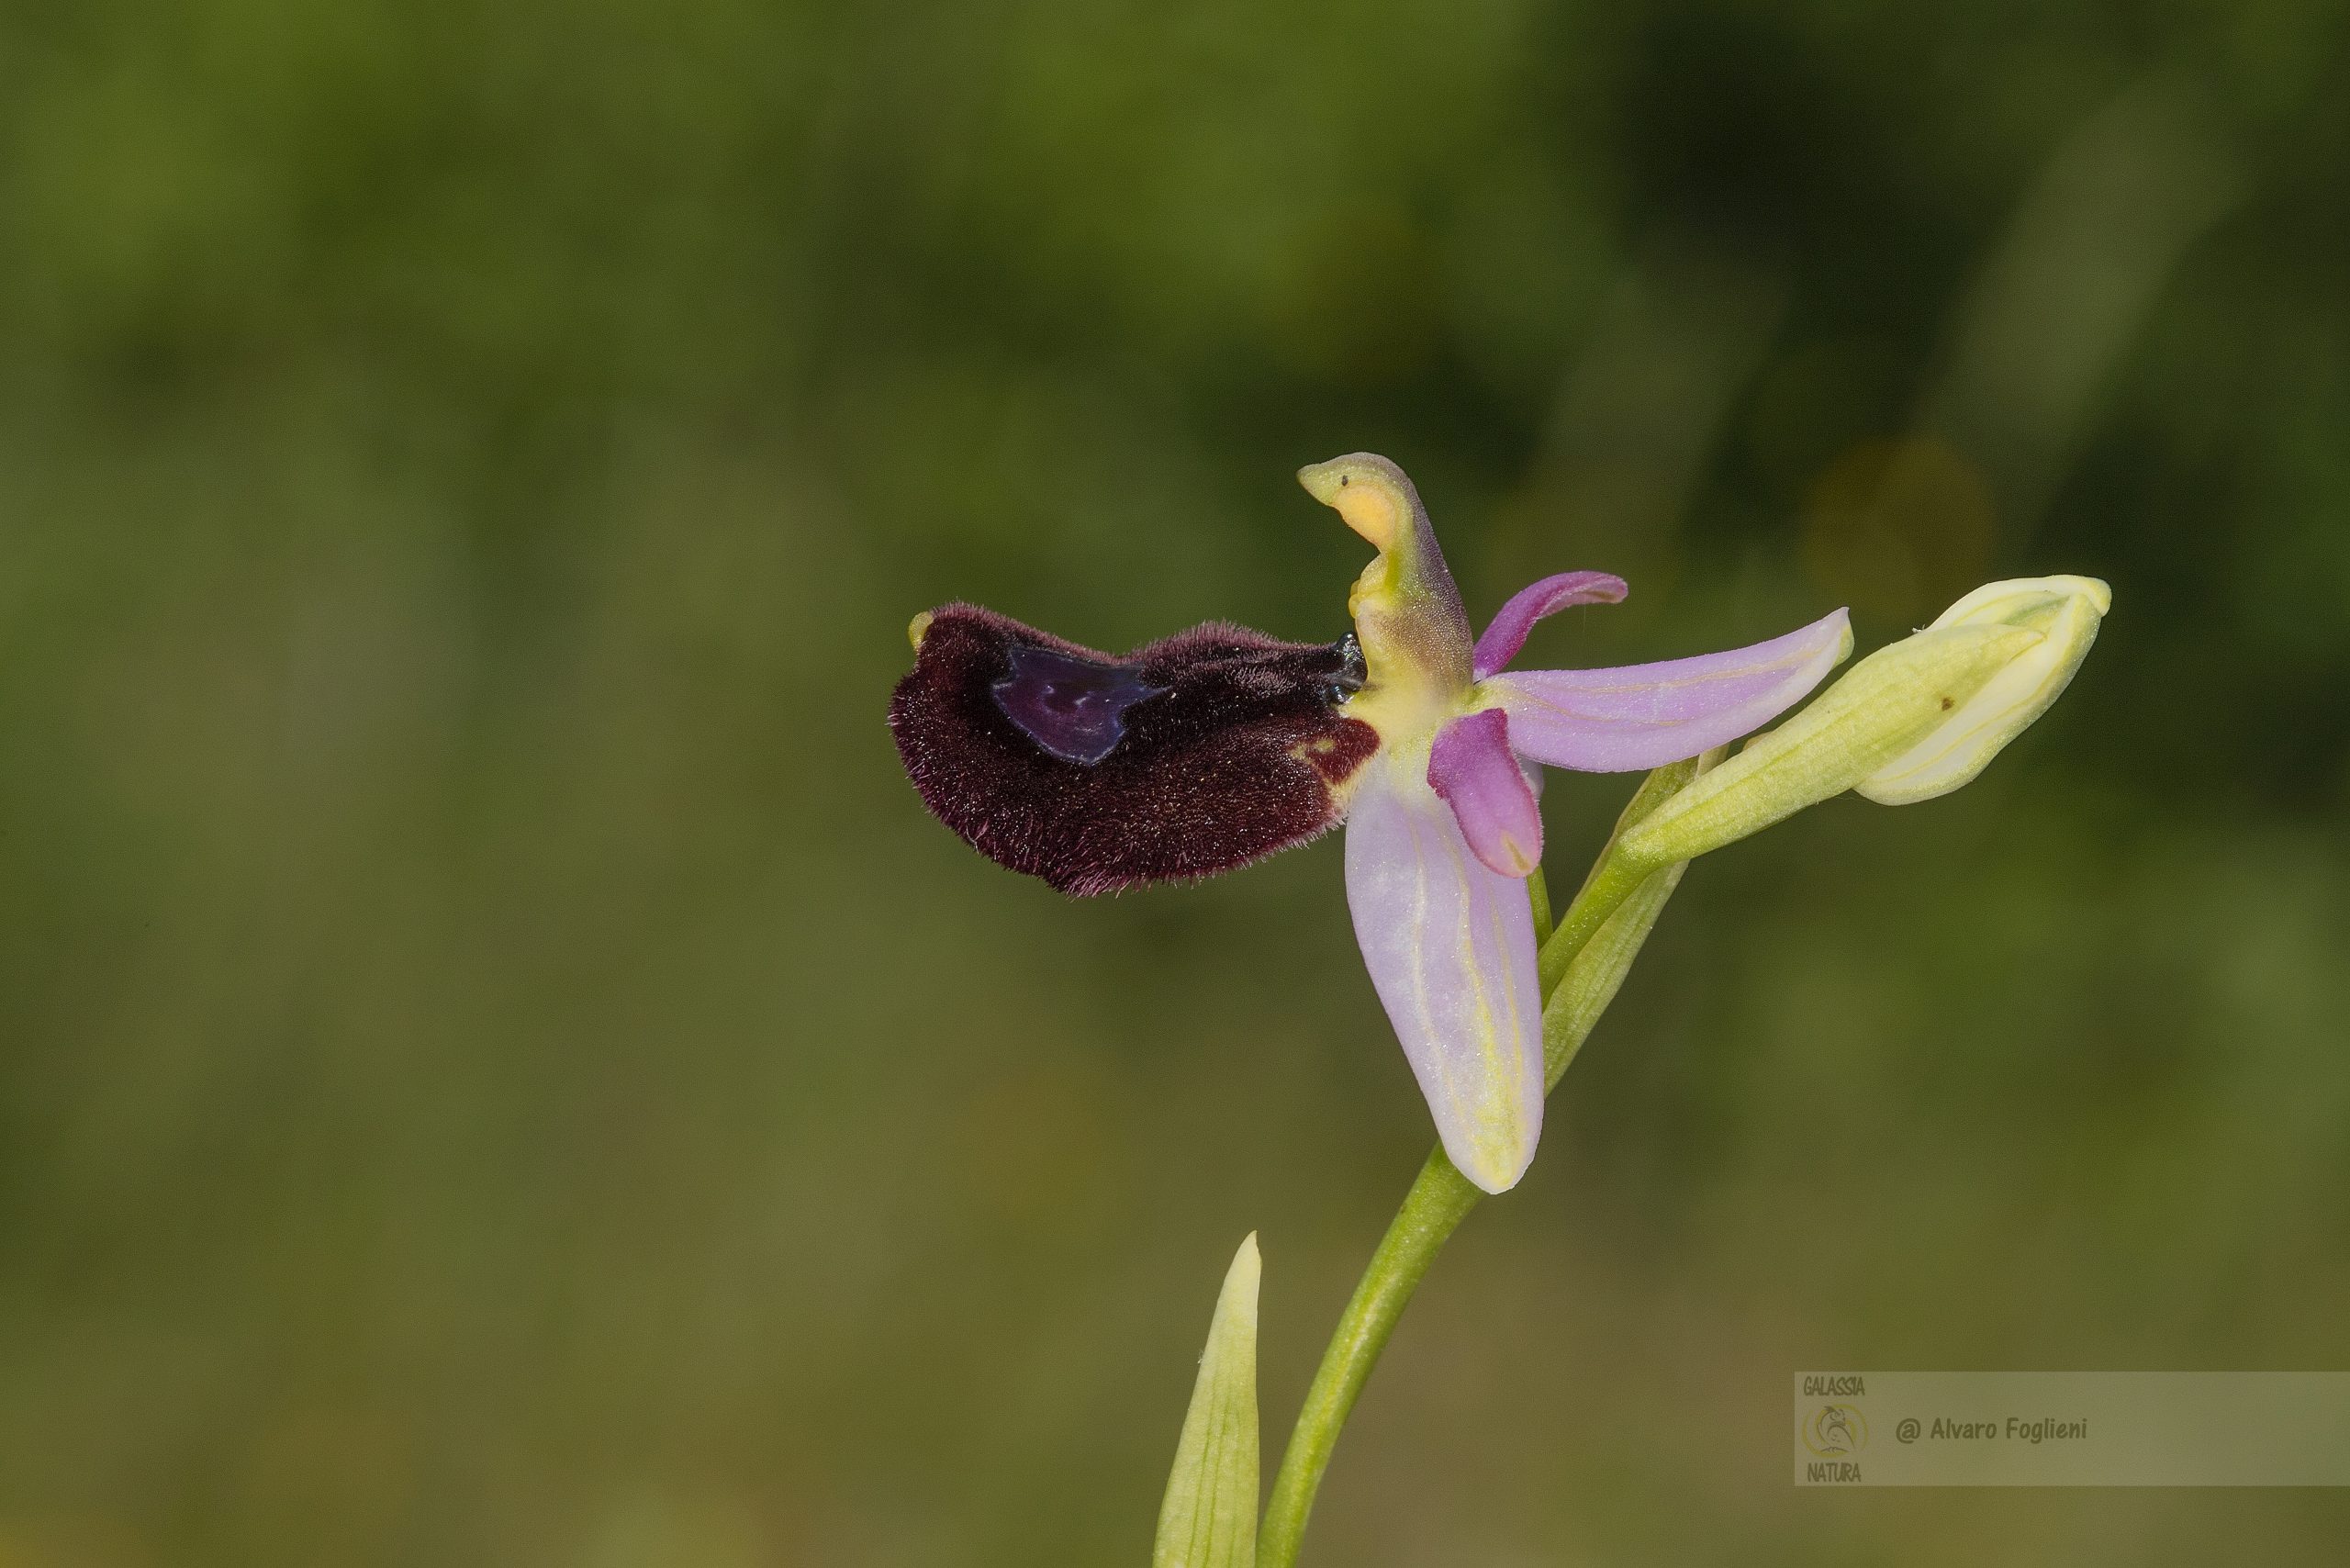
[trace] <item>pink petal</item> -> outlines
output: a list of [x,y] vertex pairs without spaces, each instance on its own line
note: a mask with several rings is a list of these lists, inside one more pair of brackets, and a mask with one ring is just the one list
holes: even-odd
[[1556,575],[1537,582],[1515,595],[1494,619],[1476,644],[1473,655],[1473,677],[1481,680],[1506,667],[1521,648],[1536,622],[1574,605],[1619,602],[1628,591],[1623,579],[1603,572],[1581,571]]
[[1427,776],[1429,786],[1450,807],[1470,848],[1485,867],[1504,876],[1524,879],[1540,863],[1542,826],[1536,797],[1508,742],[1508,719],[1500,709],[1487,709],[1452,721],[1440,731],[1433,745]]
[[1347,882],[1354,924],[1369,971],[1433,1115],[1445,1150],[1461,1172],[1484,1191],[1497,1193],[1515,1185],[1533,1156],[1542,1118],[1542,1044],[1537,957],[1526,885],[1488,869],[1472,854],[1452,812],[1409,762],[1383,753],[1366,767],[1350,806],[1347,830]]
[[1809,692],[1851,650],[1846,610],[1840,610],[1804,629],[1744,649],[1647,665],[1581,671],[1528,671],[1494,676],[1483,684],[1510,716],[1510,741],[1519,754],[1553,766],[1596,772],[1645,770],[1699,754],[1758,729]]

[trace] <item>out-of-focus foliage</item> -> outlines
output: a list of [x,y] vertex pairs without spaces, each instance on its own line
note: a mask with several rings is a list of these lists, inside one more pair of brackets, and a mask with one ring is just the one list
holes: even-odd
[[[1208,886],[1076,905],[992,868],[921,815],[880,723],[912,611],[960,597],[1113,647],[1214,616],[1335,637],[1360,546],[1290,483],[1297,464],[1366,446],[1404,462],[1430,499],[1475,614],[1544,571],[1620,571],[1633,598],[1546,626],[1530,663],[1611,663],[1736,645],[1852,603],[1865,650],[1991,577],[2088,572],[2113,583],[2117,614],[2065,702],[1964,792],[1908,812],[1839,801],[1695,867],[1561,1093],[1528,1182],[1467,1227],[1412,1312],[1337,1454],[1308,1554],[1326,1563],[2097,1563],[2341,1561],[2350,1524],[2323,1493],[1794,1494],[1787,1486],[1787,1374],[1799,1367],[2292,1368],[2340,1365],[2350,1243],[2350,60],[2339,6],[1652,4],[902,5],[33,0],[0,18],[0,1564],[73,1568],[1141,1562],[1198,1349],[1198,1289],[1247,1229],[1265,1237],[1264,1406],[1273,1439],[1429,1129],[1349,939],[1334,845]],[[1557,778],[1547,800],[1558,879],[1596,846],[1628,782]]]

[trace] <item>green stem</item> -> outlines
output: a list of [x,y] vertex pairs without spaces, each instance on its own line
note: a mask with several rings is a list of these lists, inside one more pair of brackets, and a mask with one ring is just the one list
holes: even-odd
[[[1281,1462],[1260,1528],[1256,1568],[1292,1568],[1320,1483],[1344,1424],[1416,1287],[1446,1242],[1484,1194],[1459,1173],[1440,1147],[1431,1151],[1355,1290],[1324,1353]],[[1619,889],[1603,860],[1565,915],[1570,925],[1552,935],[1547,890],[1537,871],[1528,887],[1543,962],[1542,991],[1547,1002],[1571,961],[1639,880]]]
[[1446,1241],[1484,1194],[1460,1175],[1439,1148],[1431,1152],[1350,1299],[1314,1378],[1270,1494],[1259,1538],[1257,1568],[1292,1568],[1318,1486],[1341,1428],[1410,1299]]
[[[1442,1248],[1484,1194],[1458,1172],[1439,1147],[1430,1153],[1348,1304],[1313,1380],[1278,1472],[1259,1534],[1256,1568],[1293,1568],[1319,1484],[1344,1424],[1416,1287]],[[1539,868],[1528,883],[1540,958],[1540,989],[1545,1003],[1546,1092],[1555,1084],[1615,992],[1679,877],[1679,868],[1638,864],[1616,851],[1622,832],[1717,759],[1718,753],[1652,771],[1628,804],[1602,855],[1553,931],[1550,899]],[[1562,1004],[1555,1025],[1550,1014],[1554,998]],[[1579,968],[1573,961],[1588,948],[1593,959]]]
[[1626,832],[1720,759],[1723,752],[1718,750],[1686,761],[1669,764],[1650,773],[1624,809],[1609,838],[1573,899],[1557,918],[1554,930],[1539,941],[1539,982],[1546,1005],[1574,958],[1587,946],[1596,932],[1650,877],[1664,868],[1659,864],[1636,861],[1620,852],[1619,844]]

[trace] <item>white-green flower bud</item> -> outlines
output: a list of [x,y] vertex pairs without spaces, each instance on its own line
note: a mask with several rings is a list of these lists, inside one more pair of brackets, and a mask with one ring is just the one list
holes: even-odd
[[1804,710],[1665,801],[1619,841],[1618,850],[1634,865],[1662,866],[1718,848],[1850,789],[1908,755],[1998,675],[2045,640],[2037,631],[1999,624],[1968,624],[1930,628],[1879,650],[1860,662]]
[[2101,580],[2072,575],[1990,583],[1960,599],[1934,622],[1930,630],[1964,625],[2002,626],[2038,632],[2043,639],[1997,673],[1913,747],[1853,786],[1858,793],[1882,804],[1903,804],[1933,798],[1968,783],[2005,746],[2049,708],[2067,686],[2092,645],[2110,602],[2110,588]]
[[1243,1241],[1222,1286],[1161,1508],[1152,1561],[1153,1568],[1253,1568],[1256,1559],[1259,1459],[1256,1367],[1259,1255],[1254,1234]]

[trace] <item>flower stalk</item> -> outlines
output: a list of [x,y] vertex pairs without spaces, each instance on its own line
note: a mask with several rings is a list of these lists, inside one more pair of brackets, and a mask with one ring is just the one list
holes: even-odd
[[[1320,1483],[1340,1431],[1410,1300],[1446,1242],[1486,1194],[1458,1171],[1440,1146],[1430,1152],[1340,1317],[1309,1389],[1270,1495],[1258,1540],[1257,1568],[1292,1568]],[[1550,929],[1547,890],[1538,874],[1528,880],[1543,959],[1545,1093],[1554,1088],[1618,989],[1684,869],[1678,864],[1641,876],[1619,891],[1611,880],[1595,891],[1618,837],[1715,762],[1719,751],[1651,771],[1623,812],[1593,872],[1554,934]]]
[[1257,1568],[1292,1568],[1319,1484],[1345,1421],[1415,1292],[1446,1242],[1485,1194],[1460,1175],[1439,1147],[1431,1150],[1342,1315],[1311,1384],[1270,1493],[1259,1535]]

